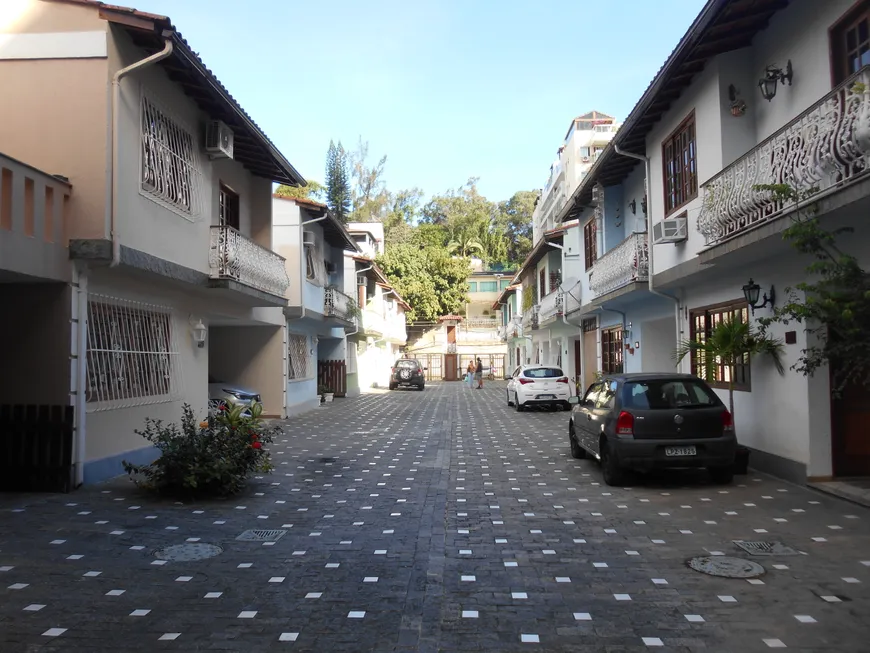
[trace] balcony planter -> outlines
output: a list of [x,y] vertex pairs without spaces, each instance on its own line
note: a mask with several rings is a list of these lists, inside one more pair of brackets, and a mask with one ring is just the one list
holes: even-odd
[[740,475],[744,475],[748,473],[748,463],[751,450],[747,447],[738,445],[736,451],[734,466],[734,473]]

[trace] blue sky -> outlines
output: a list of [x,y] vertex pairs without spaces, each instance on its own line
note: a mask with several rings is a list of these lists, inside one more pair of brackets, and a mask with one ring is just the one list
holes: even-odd
[[326,151],[331,137],[352,149],[360,136],[370,143],[370,156],[388,155],[386,179],[391,190],[418,186],[429,196],[462,185],[471,176],[480,177],[479,190],[491,200],[507,199],[515,190],[540,188],[573,116],[595,109],[623,120],[702,7],[702,0],[393,0],[299,2],[291,0],[137,0],[135,8],[171,16],[174,23],[217,76],[305,177],[322,182]]

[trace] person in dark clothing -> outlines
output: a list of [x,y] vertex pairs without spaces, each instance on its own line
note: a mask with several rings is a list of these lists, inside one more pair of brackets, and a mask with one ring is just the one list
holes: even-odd
[[476,360],[475,373],[474,377],[477,384],[476,389],[482,389],[483,385],[483,367],[481,359],[478,357]]

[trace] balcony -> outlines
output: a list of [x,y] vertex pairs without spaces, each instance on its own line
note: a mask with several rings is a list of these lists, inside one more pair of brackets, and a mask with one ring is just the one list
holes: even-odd
[[213,280],[227,280],[236,282],[277,297],[283,297],[290,283],[285,267],[285,259],[274,252],[254,242],[232,227],[220,225],[211,227],[211,238],[209,256],[210,275]]
[[387,329],[387,324],[383,314],[379,311],[372,308],[368,308],[362,311],[362,323],[361,328],[367,335],[378,336],[382,336],[386,335]]
[[590,289],[597,297],[618,289],[635,282],[647,281],[649,272],[649,261],[647,237],[647,233],[634,233],[605,254],[594,263],[589,283]]
[[529,329],[537,329],[539,325],[539,305],[534,305],[523,312],[522,321],[523,332]]
[[556,291],[550,293],[542,298],[539,307],[539,321],[543,323],[556,318],[564,314],[564,294],[562,290],[557,289]]
[[794,203],[774,199],[769,192],[754,191],[753,186],[765,184],[786,184],[801,194],[805,201],[811,202],[862,179],[870,169],[867,158],[870,153],[870,66],[863,68],[785,126],[702,185],[703,199],[697,227],[708,245],[718,244],[774,220],[794,208]]
[[9,157],[0,154],[0,263],[0,269],[29,277],[69,282],[71,270],[67,246],[69,202],[72,190],[69,183]]
[[324,309],[323,313],[326,318],[339,322],[339,326],[349,326],[353,324],[353,319],[357,311],[356,302],[351,298],[334,287],[327,287],[324,291]]
[[466,318],[461,323],[461,327],[467,329],[487,329],[496,330],[498,326],[498,319],[494,316],[489,317],[485,316],[480,317]]

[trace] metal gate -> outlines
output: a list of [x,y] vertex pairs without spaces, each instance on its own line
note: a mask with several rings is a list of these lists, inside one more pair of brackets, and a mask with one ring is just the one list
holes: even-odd
[[460,364],[460,373],[464,377],[470,361],[476,364],[476,359],[480,358],[485,371],[483,376],[490,380],[501,380],[505,378],[506,355],[502,354],[462,354]]
[[425,368],[424,374],[426,381],[441,381],[443,378],[443,355],[436,353],[422,353],[415,356]]

